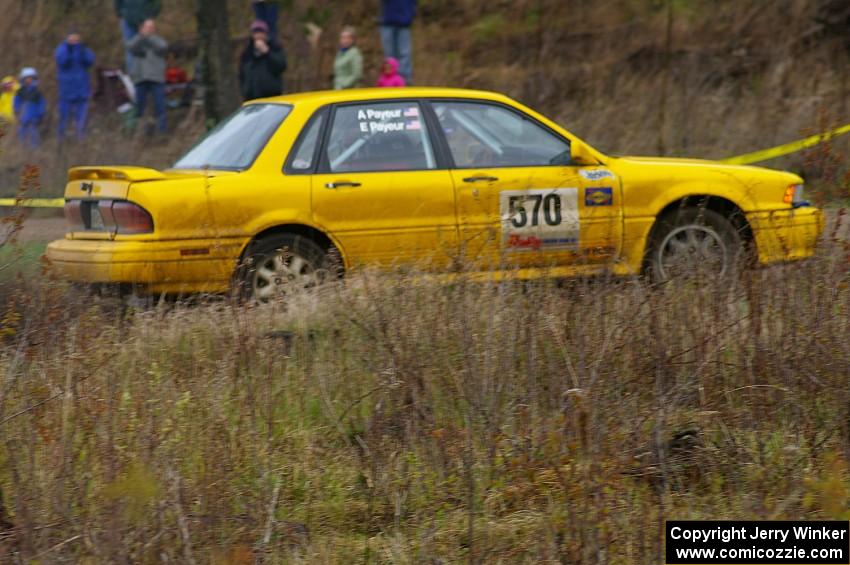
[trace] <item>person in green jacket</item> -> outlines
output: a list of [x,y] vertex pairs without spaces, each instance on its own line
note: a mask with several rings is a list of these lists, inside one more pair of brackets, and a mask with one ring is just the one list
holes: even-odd
[[361,52],[355,44],[356,40],[356,30],[352,27],[346,25],[341,32],[339,41],[340,47],[334,62],[334,72],[333,85],[336,90],[342,89],[355,88],[360,86],[363,76],[363,60]]

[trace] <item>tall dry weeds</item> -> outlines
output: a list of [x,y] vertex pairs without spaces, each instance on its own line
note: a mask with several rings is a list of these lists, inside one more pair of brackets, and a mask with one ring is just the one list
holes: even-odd
[[0,481],[5,507],[0,506],[0,544],[8,562],[298,562],[653,563],[660,559],[665,518],[847,518],[850,495],[850,394],[846,383],[850,368],[850,274],[846,241],[837,237],[815,261],[748,272],[724,286],[682,284],[653,290],[640,279],[437,284],[406,275],[366,274],[279,305],[239,306],[218,302],[129,311],[95,299],[77,300],[56,284],[20,289],[22,317],[34,320],[2,342],[0,403]]

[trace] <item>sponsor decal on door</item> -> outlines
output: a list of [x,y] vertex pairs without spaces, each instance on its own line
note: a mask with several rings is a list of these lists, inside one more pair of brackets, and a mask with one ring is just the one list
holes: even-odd
[[594,187],[585,189],[585,206],[611,206],[613,202],[613,191],[612,187]]

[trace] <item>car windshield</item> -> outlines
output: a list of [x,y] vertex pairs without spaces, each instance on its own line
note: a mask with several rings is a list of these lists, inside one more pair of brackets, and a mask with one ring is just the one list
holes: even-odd
[[243,107],[213,129],[196,145],[174,164],[173,169],[205,169],[243,170],[250,167],[271,136],[291,111],[292,106],[277,104],[254,104]]

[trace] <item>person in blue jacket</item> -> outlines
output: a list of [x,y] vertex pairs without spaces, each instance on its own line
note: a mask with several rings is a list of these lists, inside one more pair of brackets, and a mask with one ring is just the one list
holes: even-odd
[[18,121],[18,137],[24,144],[33,149],[37,148],[40,144],[40,137],[39,128],[46,112],[46,102],[38,87],[38,75],[36,70],[30,66],[21,70],[20,79],[21,86],[16,95],[14,101],[14,111]]
[[90,83],[89,70],[94,63],[95,59],[93,52],[82,43],[80,35],[72,30],[67,37],[56,49],[55,56],[58,74],[59,92],[59,121],[58,130],[60,141],[64,138],[69,119],[75,124],[75,134],[78,139],[84,138],[90,94]]
[[411,26],[416,14],[417,0],[381,0],[380,34],[385,58],[393,58],[399,61],[399,72],[404,78],[408,85],[412,84],[412,55]]

